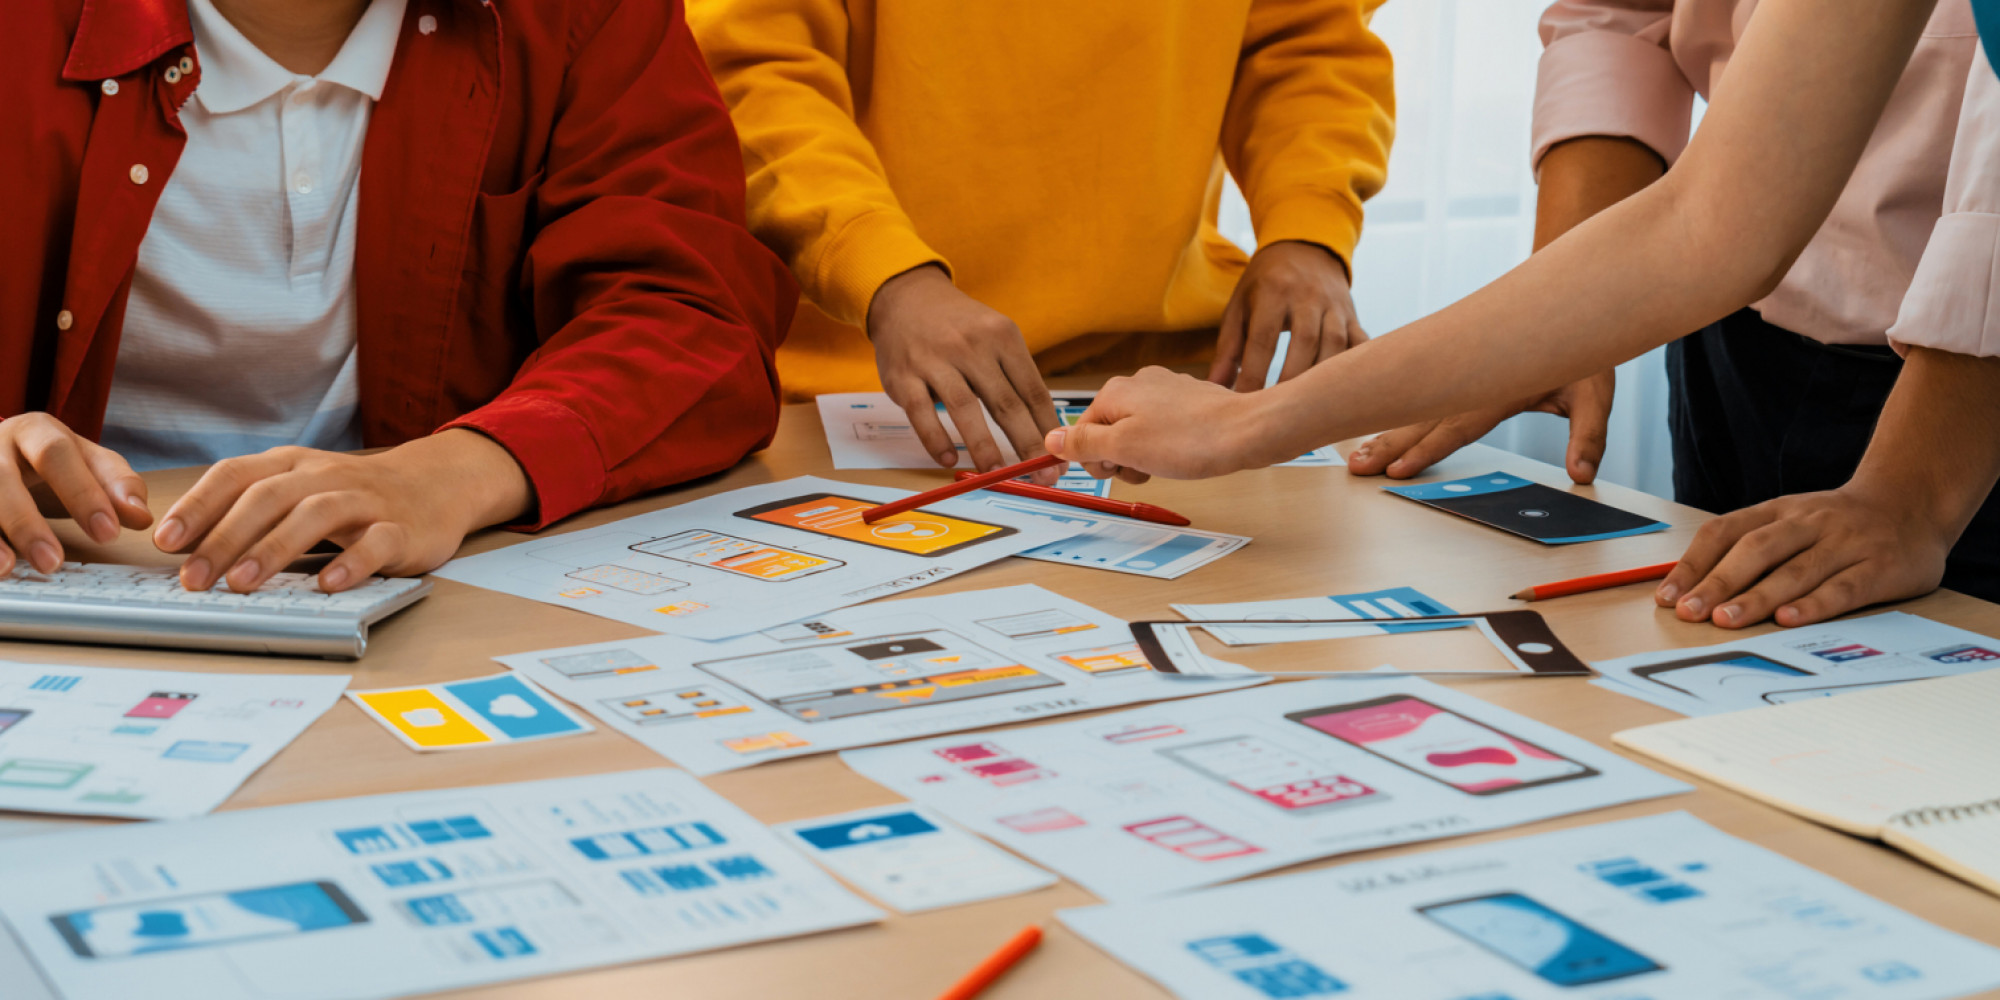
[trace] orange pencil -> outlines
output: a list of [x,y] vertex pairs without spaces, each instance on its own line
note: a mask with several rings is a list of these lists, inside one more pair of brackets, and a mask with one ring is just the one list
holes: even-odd
[[940,996],[939,1000],[971,1000],[982,992],[1037,946],[1043,936],[1039,926],[1030,925],[1016,935]]
[[871,524],[884,518],[982,488],[989,485],[1032,473],[1041,469],[1065,465],[1065,460],[1053,455],[1044,455],[1039,457],[970,477],[902,499],[864,510],[861,515],[863,521]]
[[1511,595],[1514,599],[1531,602],[1666,578],[1678,562],[1669,563],[1589,576],[1570,580],[1534,586]]

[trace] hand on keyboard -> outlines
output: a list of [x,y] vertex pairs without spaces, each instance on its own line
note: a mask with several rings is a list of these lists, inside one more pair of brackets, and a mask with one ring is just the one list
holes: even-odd
[[[0,536],[0,574],[9,573],[21,559],[42,572],[54,572],[63,561],[63,547],[44,516],[72,516],[92,540],[105,544],[117,538],[120,526],[138,529],[152,524],[145,483],[119,455],[79,435],[47,413],[27,413],[0,420]],[[32,491],[43,492],[51,502],[38,504]]]

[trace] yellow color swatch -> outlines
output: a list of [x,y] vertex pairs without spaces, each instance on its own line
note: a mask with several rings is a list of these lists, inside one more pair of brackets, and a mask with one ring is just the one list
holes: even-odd
[[391,727],[417,748],[439,748],[491,743],[491,738],[431,691],[421,688],[355,694],[379,719]]

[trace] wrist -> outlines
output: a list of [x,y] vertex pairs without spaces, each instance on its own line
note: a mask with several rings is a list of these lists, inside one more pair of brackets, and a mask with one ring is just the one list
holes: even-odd
[[1295,381],[1253,392],[1234,394],[1238,410],[1224,425],[1235,432],[1229,446],[1232,453],[1241,457],[1238,466],[1244,468],[1260,468],[1288,461],[1310,450],[1315,445],[1299,443],[1299,422],[1293,397]]
[[902,301],[912,295],[955,288],[949,273],[939,263],[929,262],[899,273],[884,281],[871,298],[866,317],[865,330],[871,340],[876,336],[879,322],[895,312]]
[[453,428],[403,444],[382,456],[399,460],[416,480],[418,490],[435,501],[437,516],[462,536],[485,527],[524,520],[534,505],[533,486],[524,469],[502,445],[483,434],[466,428]]

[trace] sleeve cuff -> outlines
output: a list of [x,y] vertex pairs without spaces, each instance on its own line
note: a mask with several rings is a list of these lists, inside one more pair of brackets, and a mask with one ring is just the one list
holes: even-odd
[[1694,91],[1667,49],[1634,36],[1605,31],[1591,31],[1561,38],[1548,45],[1540,59],[1533,117],[1531,162],[1538,173],[1541,159],[1554,145],[1575,138],[1594,136],[1628,137],[1649,147],[1671,165],[1688,143]]
[[2000,214],[1958,213],[1944,216],[1935,226],[1888,337],[1899,351],[1915,346],[1980,357],[2000,356]]
[[484,434],[506,448],[529,477],[537,506],[526,522],[509,527],[535,531],[592,505],[606,488],[606,468],[596,439],[583,419],[569,408],[538,396],[509,393],[439,429],[468,428]]
[[876,210],[850,220],[829,242],[812,277],[809,290],[818,308],[839,322],[865,328],[868,310],[877,291],[891,278],[922,265],[936,263],[949,270],[949,264],[915,233],[913,225],[900,211]]
[[1338,194],[1301,192],[1280,197],[1254,211],[1253,223],[1259,248],[1283,241],[1296,241],[1312,243],[1323,247],[1335,254],[1352,275],[1352,255],[1361,233],[1362,213],[1359,205]]

